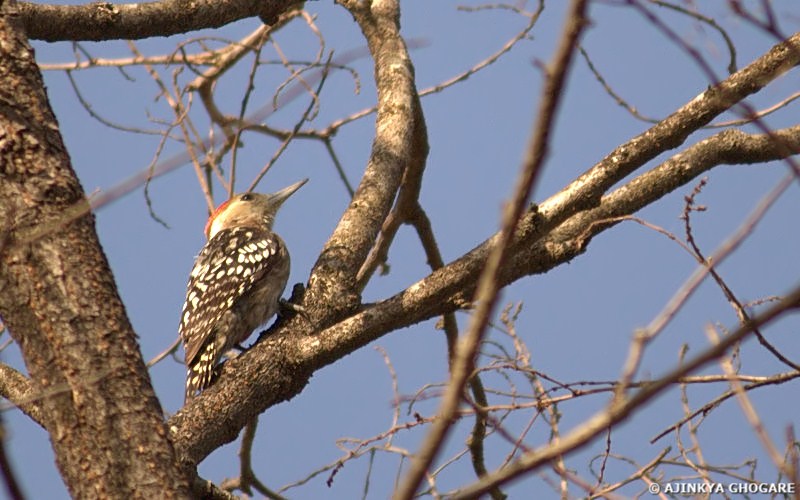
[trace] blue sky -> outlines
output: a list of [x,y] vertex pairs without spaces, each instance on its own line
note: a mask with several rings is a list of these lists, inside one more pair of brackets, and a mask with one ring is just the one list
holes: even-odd
[[[533,33],[491,67],[444,91],[423,99],[431,147],[420,201],[432,220],[445,261],[453,260],[497,230],[501,205],[510,192],[530,133],[542,81],[536,62],[550,60],[562,23],[564,2],[549,2]],[[533,367],[563,381],[611,380],[619,376],[633,331],[649,322],[695,268],[692,258],[663,236],[633,223],[624,223],[595,238],[586,254],[544,275],[526,278],[503,291],[503,302],[524,302],[516,329],[531,351]],[[257,475],[275,489],[343,456],[335,441],[340,437],[368,438],[389,428],[392,416],[391,378],[377,346],[387,351],[397,373],[400,394],[412,395],[425,384],[447,379],[444,336],[431,321],[390,334],[314,375],[305,392],[263,414],[253,453]],[[203,241],[206,206],[190,165],[155,180],[149,187],[153,208],[169,229],[150,218],[141,188],[98,212],[97,228],[146,360],[156,355],[174,341],[188,273]],[[663,117],[704,90],[709,81],[692,60],[636,12],[606,2],[593,4],[583,44],[613,88],[647,116]],[[526,23],[511,11],[460,12],[456,2],[403,1],[403,35],[417,41],[411,53],[420,90],[450,78],[495,52]],[[607,95],[580,58],[576,60],[553,135],[551,153],[533,201],[546,199],[621,143],[650,126],[633,118]],[[349,199],[321,143],[296,140],[258,188],[270,192],[308,176],[311,180],[287,202],[275,225],[292,252],[291,284],[304,280]],[[87,193],[105,190],[147,166],[155,151],[158,138],[114,131],[91,118],[80,105],[63,72],[45,72],[46,85],[75,168]],[[744,301],[781,293],[798,283],[800,242],[795,221],[800,205],[796,184],[773,208],[748,241],[720,269]],[[708,254],[727,237],[786,172],[784,164],[716,167],[698,201],[709,208],[692,219],[699,243]],[[140,67],[123,73],[111,68],[76,72],[75,80],[96,111],[116,122],[147,127],[148,115],[171,118],[152,81]],[[675,364],[681,344],[688,343],[693,354],[708,345],[703,329],[708,323],[733,326],[737,318],[717,287],[707,282],[654,344],[644,360],[642,376],[656,376]],[[45,433],[18,412],[9,411],[10,447],[23,486],[31,498],[66,498]],[[774,481],[776,473],[732,399],[710,415],[699,431],[708,462],[738,463],[752,457],[759,459],[758,479]],[[647,440],[682,417],[679,392],[674,388],[615,430],[613,451],[645,463],[675,441],[672,435],[651,446]],[[365,291],[365,302],[387,298],[428,274],[425,257],[412,229],[403,227],[390,253],[391,274],[375,277]],[[356,95],[352,78],[343,71],[330,75],[315,128],[374,104],[375,95],[369,58],[354,61],[362,82]],[[362,496],[369,458],[347,462],[328,489],[326,472],[286,494],[291,498],[354,498]],[[329,47],[339,54],[366,46],[350,15],[329,1],[306,3]],[[783,445],[785,427],[795,423],[799,408],[793,383],[750,394],[774,440]],[[374,119],[371,115],[340,130],[333,144],[352,183],[358,182],[370,152]],[[700,49],[720,78],[725,76],[726,52],[718,33],[674,13],[652,7],[681,37]],[[715,16],[735,40],[740,68],[772,46],[776,40],[733,16],[720,1],[703,13]],[[250,134],[237,159],[238,188],[243,190],[279,145],[276,141]],[[174,413],[182,403],[183,366],[168,359],[150,371],[165,412]],[[681,210],[694,182],[637,214],[651,222],[682,235]],[[311,58],[319,47],[305,24],[297,20],[275,37],[290,59]],[[368,498],[385,498],[391,489],[399,462],[397,456],[379,453],[374,461]],[[218,482],[237,473],[237,442],[216,451],[200,467],[201,476]],[[785,370],[751,340],[742,348],[743,374],[766,375]],[[607,395],[563,403],[561,429],[571,429],[607,402]],[[768,330],[768,337],[792,359],[798,359],[797,320],[789,317]],[[749,101],[756,109],[774,104],[798,89],[798,75],[791,72]],[[247,65],[227,76],[218,90],[218,101],[229,113],[237,112]],[[267,103],[286,71],[274,66],[260,72],[254,102]],[[40,63],[72,61],[71,44],[34,43]],[[440,477],[442,491],[470,482],[474,477],[465,458]],[[605,448],[602,439],[566,459],[568,467],[588,478],[587,461]],[[269,123],[290,127],[307,104],[305,96],[273,114]],[[239,39],[259,25],[257,20],[248,20],[203,34]],[[123,42],[84,45],[96,57],[130,56]],[[776,1],[785,33],[796,32],[799,23],[789,1]],[[139,46],[147,55],[168,52],[182,37],[142,41]],[[719,386],[690,388],[690,406],[697,408],[726,388]],[[552,492],[538,475],[510,487],[510,493]],[[796,112],[791,106],[765,119],[771,128],[796,124]],[[394,444],[416,450],[421,433],[399,433]],[[454,454],[464,443],[466,424],[452,437],[444,457]],[[618,462],[609,465],[610,480],[620,480],[634,469]],[[534,427],[529,444],[539,446],[547,439],[547,426]],[[493,469],[508,449],[492,449],[486,459]],[[531,414],[511,417],[508,427],[519,430]],[[18,353],[8,348],[3,360],[19,367]],[[435,400],[414,407],[427,416],[435,410]],[[469,323],[467,313],[458,313],[460,327]],[[691,135],[688,145],[711,132]],[[180,145],[170,144],[168,152],[180,152]],[[401,422],[413,420],[402,408]],[[703,373],[720,373],[717,365]],[[488,377],[499,388],[504,381]]]

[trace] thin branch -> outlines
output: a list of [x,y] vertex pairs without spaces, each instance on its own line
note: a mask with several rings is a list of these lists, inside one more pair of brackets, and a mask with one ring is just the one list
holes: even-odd
[[736,56],[736,48],[726,30],[721,27],[713,18],[704,15],[696,11],[685,8],[679,5],[660,0],[649,0],[653,3],[658,6],[670,9],[693,18],[709,26],[718,32],[725,42],[729,57],[729,61],[727,69],[730,74],[734,73],[737,69]]
[[[738,400],[744,414],[753,429],[755,434],[778,470],[782,473],[788,475],[789,471],[786,463],[783,459],[775,444],[770,438],[757,412],[742,385],[736,378],[736,374],[732,364],[728,357],[720,357],[719,363],[725,373],[730,379],[730,385]],[[719,337],[714,328],[709,325],[706,329],[706,333],[710,340],[715,344],[719,342]],[[753,328],[754,333],[757,329]]]
[[[793,182],[792,174],[787,174],[759,203],[735,232],[725,240],[708,260],[702,263],[673,295],[659,314],[644,328],[637,331],[624,366],[621,383],[617,390],[617,397],[621,398],[625,391],[628,382],[633,379],[639,367],[645,347],[668,325],[713,269],[707,262],[713,262],[714,266],[718,266],[740,246],[753,231],[757,223],[761,221],[768,211]],[[750,324],[749,318],[745,316],[741,318],[742,324]],[[797,368],[790,361],[788,365]]]
[[[288,137],[284,139],[279,147],[270,159],[255,177],[246,191],[248,192],[252,191],[271,167],[286,149],[302,126],[308,120],[318,101],[320,93],[327,79],[329,66],[326,63],[318,83],[316,90],[311,89],[311,94],[312,98],[301,117],[295,125],[292,131]],[[333,55],[332,51],[328,57],[327,62],[329,63]]]
[[660,465],[665,456],[672,450],[668,447],[663,450],[652,460],[638,469],[626,479],[610,485],[600,490],[594,491],[590,494],[589,499],[600,498],[605,498],[607,494],[613,492],[630,483],[648,476],[652,470],[659,465]]
[[[544,7],[544,0],[539,0],[539,6],[533,14],[517,10],[517,13],[529,18],[529,23],[523,29],[510,39],[497,51],[468,69],[452,77],[445,81],[419,91],[419,96],[423,97],[438,93],[451,86],[465,81],[478,72],[490,66],[505,54],[509,52],[518,42],[526,38],[536,23]],[[329,136],[344,125],[368,116],[377,111],[377,106],[363,109],[346,117],[334,121],[323,130],[319,135]],[[412,48],[420,44],[413,45],[413,40],[409,40],[409,44]],[[467,11],[477,9],[461,8]]]
[[800,32],[777,44],[764,55],[718,84],[711,87],[660,122],[643,133],[617,147],[601,161],[559,192],[540,204],[539,212],[544,218],[544,228],[549,227],[552,220],[560,222],[576,212],[596,206],[605,191],[659,154],[679,146],[695,131],[751,94],[760,90],[769,83],[800,63]]
[[[653,444],[670,433],[679,430],[680,427],[699,415],[705,415],[728,399],[735,395],[733,391],[729,390],[705,404],[691,413],[686,415],[679,421],[660,432],[648,441]],[[744,390],[748,391],[765,386],[781,384],[800,377],[800,372],[788,372],[768,377],[763,380],[753,380],[737,375],[738,382],[750,382],[744,386]],[[730,378],[726,376],[726,382]]]
[[176,336],[175,340],[164,350],[160,353],[147,362],[147,367],[149,368],[153,366],[170,355],[174,354],[177,350],[181,342],[181,338],[178,336]]
[[751,334],[753,328],[766,326],[792,309],[800,308],[800,285],[786,295],[785,299],[754,317],[751,323],[739,327],[724,338],[717,344],[706,349],[680,366],[657,378],[630,397],[609,408],[594,415],[583,424],[562,438],[558,444],[549,446],[524,455],[508,466],[491,474],[451,496],[450,500],[462,500],[475,498],[492,487],[504,484],[543,465],[560,456],[584,446],[609,427],[622,421],[670,386],[681,377],[693,372],[724,355],[727,350]]
[[412,498],[449,432],[466,384],[474,369],[475,357],[494,307],[501,284],[499,277],[518,223],[542,168],[548,150],[551,127],[563,94],[562,90],[581,34],[586,24],[585,13],[587,2],[583,0],[574,0],[570,5],[560,43],[550,66],[544,69],[546,73],[541,104],[533,130],[532,140],[513,194],[504,211],[501,230],[478,282],[476,296],[477,307],[467,331],[457,346],[449,383],[434,422],[418,452],[413,456],[410,470],[393,497],[397,500],[408,500]]
[[[741,302],[722,277],[718,269],[720,262],[713,257],[707,259],[699,247],[693,235],[691,223],[691,211],[701,211],[705,209],[695,205],[695,201],[705,183],[704,178],[695,190],[686,199],[686,205],[682,218],[684,222],[687,242],[691,246],[693,255],[699,264],[707,267],[709,273],[733,308],[742,324],[749,322],[751,318]],[[759,204],[760,212],[760,218],[757,214],[747,225],[750,231],[754,230],[755,222],[765,215],[768,207],[782,195],[792,182],[792,178],[790,176],[782,182]],[[789,359],[770,343],[757,328],[754,332],[760,344],[778,360],[796,371],[800,371],[800,366]],[[741,236],[742,240],[751,233],[742,232]]]
[[239,483],[236,487],[244,492],[248,495],[251,495],[250,486],[260,493],[271,500],[287,500],[283,496],[275,492],[262,483],[255,474],[252,467],[252,448],[256,433],[258,422],[258,418],[254,418],[244,429],[242,433],[242,442],[239,453],[240,461],[240,474]]

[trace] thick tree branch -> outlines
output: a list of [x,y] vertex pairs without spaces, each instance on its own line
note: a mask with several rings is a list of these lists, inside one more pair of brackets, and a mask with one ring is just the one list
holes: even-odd
[[[767,134],[749,134],[733,129],[720,132],[697,143],[603,197],[601,204],[596,208],[575,215],[541,241],[531,245],[522,240],[511,267],[526,266],[531,270],[531,260],[552,265],[556,262],[566,262],[584,252],[589,242],[593,237],[620,222],[620,218],[638,211],[693,180],[714,167],[721,165],[752,164],[783,160],[793,154],[800,154],[800,125],[784,129],[774,130]],[[506,284],[519,278],[515,274],[503,277]],[[549,256],[542,260],[543,255]]]
[[20,17],[29,38],[51,42],[62,41],[95,41],[127,39],[131,40],[172,35],[209,28],[216,28],[241,19],[258,16],[267,24],[275,23],[281,14],[303,3],[303,0],[195,0],[190,2],[182,0],[165,0],[143,3],[117,4],[106,2],[94,2],[81,5],[56,5],[19,2],[18,7]]
[[376,238],[398,192],[405,172],[415,166],[421,175],[427,153],[427,139],[422,112],[415,85],[414,70],[406,45],[400,33],[400,14],[398,1],[394,0],[367,2],[343,0],[342,4],[349,10],[359,25],[367,41],[374,63],[378,102],[375,137],[368,165],[352,200],[325,246],[311,274],[305,299],[315,321],[324,325],[357,307],[360,301],[356,280],[356,276]]

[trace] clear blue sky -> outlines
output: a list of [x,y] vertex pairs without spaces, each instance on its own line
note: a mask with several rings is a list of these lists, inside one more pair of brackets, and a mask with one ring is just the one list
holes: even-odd
[[[446,91],[423,99],[431,146],[422,197],[447,262],[458,257],[497,230],[500,204],[510,192],[532,125],[542,78],[534,62],[550,59],[567,2],[550,1],[533,34],[493,66]],[[594,239],[587,254],[542,276],[529,277],[503,291],[504,302],[525,302],[517,327],[532,353],[532,366],[562,381],[611,380],[618,376],[634,329],[648,323],[696,266],[687,254],[660,234],[627,222]],[[257,475],[275,489],[343,456],[335,441],[342,437],[367,438],[385,430],[391,424],[391,379],[377,346],[385,349],[397,370],[400,394],[412,395],[425,384],[447,379],[444,336],[431,321],[393,333],[316,374],[302,395],[263,414],[253,454]],[[169,229],[151,219],[141,189],[100,210],[96,226],[146,360],[174,341],[188,273],[202,242],[206,210],[193,170],[187,166],[150,184],[153,208]],[[696,64],[637,13],[604,3],[593,5],[583,44],[613,87],[647,116],[663,117],[704,90],[709,82]],[[456,2],[403,1],[403,33],[420,46],[411,52],[420,90],[465,70],[496,51],[526,23],[509,11],[459,12]],[[634,119],[605,93],[581,59],[577,59],[553,136],[551,153],[535,199],[543,200],[648,125]],[[312,179],[286,205],[275,226],[292,250],[292,283],[303,282],[349,199],[328,156],[318,142],[295,141],[258,188],[269,192],[305,177]],[[46,85],[76,170],[86,191],[105,190],[145,167],[155,152],[157,137],[115,132],[91,118],[78,102],[63,72],[46,72]],[[798,282],[800,245],[797,228],[798,188],[793,186],[739,252],[721,267],[724,276],[745,301],[783,292]],[[715,168],[700,200],[709,210],[694,217],[699,242],[708,253],[730,234],[787,169],[781,164]],[[75,73],[81,92],[104,117],[119,123],[146,127],[148,115],[171,118],[143,68],[126,69],[132,80],[113,68]],[[710,322],[733,326],[736,317],[717,287],[706,283],[646,355],[642,374],[655,376],[674,364],[684,342],[696,353],[708,344],[702,329]],[[8,412],[10,451],[29,498],[64,498],[67,494],[54,466],[46,434],[17,411]],[[711,415],[700,430],[706,458],[713,463],[759,458],[759,480],[775,480],[775,472],[732,399]],[[681,417],[679,394],[674,388],[615,431],[613,451],[645,463],[675,440],[670,437],[650,446],[648,439]],[[365,292],[365,302],[388,297],[429,273],[424,256],[412,230],[403,227],[390,254],[391,274],[375,277]],[[353,63],[360,73],[361,93],[355,96],[353,79],[342,71],[331,76],[322,96],[322,109],[313,124],[317,128],[373,104],[375,95],[369,58]],[[307,4],[327,42],[338,53],[366,46],[357,26],[343,9],[326,0]],[[369,459],[348,462],[328,489],[324,473],[302,488],[287,491],[290,498],[356,498],[362,495]],[[800,411],[794,383],[751,394],[775,441],[784,444],[784,431]],[[351,182],[357,182],[365,166],[373,134],[373,116],[344,127],[333,142]],[[654,8],[682,37],[700,49],[720,77],[725,74],[727,52],[718,33],[672,13]],[[718,16],[736,43],[740,68],[768,49],[775,41],[726,12],[722,1],[703,13]],[[150,371],[165,412],[174,413],[182,402],[184,366],[167,359]],[[243,190],[279,144],[250,134],[238,157],[238,188]],[[680,215],[688,185],[638,215],[681,235]],[[290,59],[312,58],[318,47],[304,23],[297,21],[275,37]],[[237,474],[238,441],[215,452],[200,467],[201,476],[217,482]],[[376,455],[368,498],[386,498],[394,481],[398,461],[395,455]],[[569,430],[607,402],[607,395],[563,404],[561,430]],[[743,348],[744,374],[766,375],[785,370],[751,341]],[[768,337],[791,358],[800,360],[796,320],[787,319],[768,331]],[[798,89],[796,70],[750,101],[759,108],[773,104]],[[219,105],[236,114],[244,83],[242,70],[226,79],[218,92]],[[277,66],[261,71],[255,100],[266,103],[286,71]],[[71,61],[71,44],[34,44],[42,63]],[[442,490],[469,482],[473,477],[466,458],[442,476]],[[567,465],[586,478],[588,458],[604,450],[604,439],[567,459]],[[123,42],[84,45],[96,57],[130,56]],[[550,491],[537,475],[508,489],[516,497]],[[204,34],[239,39],[259,24],[249,20]],[[306,103],[303,98],[273,115],[271,123],[290,126]],[[144,41],[139,45],[146,54],[169,52],[182,37]],[[697,408],[725,388],[718,386],[691,389],[691,407]],[[768,117],[769,126],[779,127],[797,123],[793,107]],[[421,434],[401,433],[394,443],[415,451]],[[785,33],[795,32],[799,25],[797,12],[781,17]],[[634,469],[614,463],[608,468],[612,479],[621,479]],[[534,429],[532,445],[542,444],[548,431],[542,426]],[[22,367],[16,350],[7,349],[3,361]],[[487,454],[490,469],[503,459],[505,449]],[[448,451],[454,452],[463,444],[464,432],[453,436]],[[428,401],[414,408],[422,414],[432,414],[436,402]],[[787,15],[795,2],[777,1],[776,10]],[[530,415],[509,423],[516,430]],[[413,420],[403,409],[400,422]],[[458,314],[462,328],[469,318]]]

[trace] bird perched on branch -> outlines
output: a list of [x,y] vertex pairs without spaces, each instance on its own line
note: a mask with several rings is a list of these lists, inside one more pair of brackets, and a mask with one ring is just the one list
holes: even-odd
[[208,240],[196,260],[190,275],[185,302],[182,310],[179,332],[184,345],[187,370],[185,401],[192,399],[196,394],[211,385],[217,364],[224,353],[241,343],[258,327],[264,324],[278,311],[280,299],[286,285],[290,270],[290,258],[284,242],[272,229],[277,211],[289,196],[306,183],[307,178],[272,194],[246,193],[237,195],[220,205],[210,217],[205,228]]

